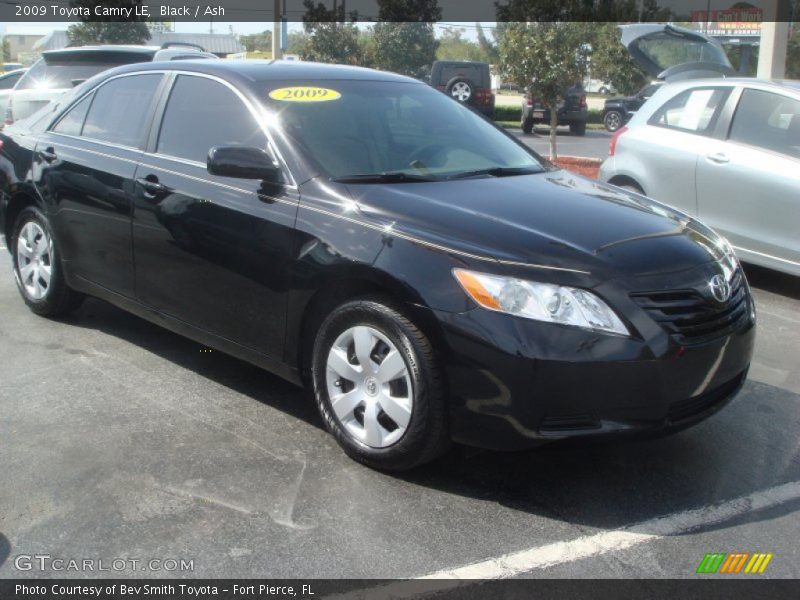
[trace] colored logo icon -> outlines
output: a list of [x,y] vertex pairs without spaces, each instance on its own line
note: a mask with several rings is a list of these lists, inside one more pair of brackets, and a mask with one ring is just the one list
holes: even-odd
[[696,572],[702,574],[759,574],[764,573],[769,563],[773,557],[773,553],[707,553],[697,568]]

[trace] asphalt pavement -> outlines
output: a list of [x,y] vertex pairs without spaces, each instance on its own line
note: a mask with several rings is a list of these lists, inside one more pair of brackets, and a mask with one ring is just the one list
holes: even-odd
[[[686,432],[657,440],[556,445],[512,454],[456,449],[439,461],[401,476],[378,473],[348,460],[323,430],[309,394],[248,364],[202,347],[100,301],[89,299],[77,313],[61,320],[42,319],[27,311],[14,286],[9,255],[3,250],[0,265],[0,578],[53,576],[88,577],[110,574],[21,567],[19,556],[46,555],[57,559],[145,560],[111,574],[123,576],[266,577],[415,577],[428,574],[533,577],[691,577],[707,552],[766,552],[775,554],[764,574],[730,577],[798,577],[800,523],[800,280],[761,269],[748,268],[759,309],[756,357],[743,392],[720,413]],[[191,561],[191,568],[164,571],[148,563],[153,560]]]
[[[605,159],[608,154],[608,150],[611,134],[604,130],[587,130],[585,136],[572,136],[567,127],[558,127],[557,150],[559,155],[566,156],[576,156],[601,159]],[[549,143],[549,128],[541,128],[537,127],[532,134],[525,134],[518,128],[508,130],[513,134],[538,153],[545,157],[549,157],[550,148]]]

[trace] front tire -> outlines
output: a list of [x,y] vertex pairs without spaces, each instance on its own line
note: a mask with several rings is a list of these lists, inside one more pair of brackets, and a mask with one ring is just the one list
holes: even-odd
[[390,303],[378,298],[365,298],[345,303],[332,312],[319,329],[314,346],[312,362],[312,375],[316,401],[325,426],[350,457],[372,468],[389,471],[407,470],[433,460],[445,451],[449,443],[443,389],[432,346],[424,333]]
[[15,278],[19,291],[30,310],[40,316],[53,317],[64,315],[77,309],[84,297],[67,286],[60,261],[58,249],[46,216],[37,207],[29,206],[21,211],[16,222],[11,242]]

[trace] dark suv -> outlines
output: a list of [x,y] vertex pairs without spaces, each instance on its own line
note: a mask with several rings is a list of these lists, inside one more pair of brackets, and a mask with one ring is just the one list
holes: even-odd
[[430,85],[449,95],[458,101],[469,106],[487,116],[491,117],[494,110],[495,96],[492,92],[491,85],[490,67],[487,63],[463,61],[437,61],[433,63],[430,81]]
[[633,115],[658,89],[662,84],[662,82],[654,82],[645,86],[634,95],[627,97],[618,97],[607,99],[605,102],[603,112],[603,120],[605,128],[612,133],[616,131],[630,120]]
[[[586,125],[588,112],[585,92],[582,86],[577,84],[565,91],[565,100],[557,106],[558,125],[569,125],[570,133],[580,136],[585,135]],[[537,100],[534,88],[529,88],[524,95],[522,105],[521,127],[524,133],[532,133],[535,124],[544,124],[550,126],[550,109]]]

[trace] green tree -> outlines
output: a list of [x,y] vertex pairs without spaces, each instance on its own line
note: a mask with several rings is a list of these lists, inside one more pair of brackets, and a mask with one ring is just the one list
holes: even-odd
[[591,31],[591,24],[580,22],[508,22],[499,32],[499,67],[505,78],[521,86],[529,86],[533,94],[544,104],[551,107],[550,152],[551,159],[557,158],[557,112],[554,108],[565,99],[565,92],[570,86],[582,81],[586,74],[590,49],[587,40]]
[[373,44],[369,58],[370,66],[383,70],[394,72],[424,80],[429,75],[431,66],[436,59],[437,48],[439,44],[435,37],[433,23],[415,22],[378,22],[373,28]]
[[476,31],[478,39],[478,43],[482,50],[485,57],[485,61],[491,64],[496,64],[499,59],[497,44],[488,39],[480,23],[476,23]]
[[373,28],[368,61],[370,66],[422,79],[429,75],[431,65],[436,59],[438,43],[435,37],[433,23],[441,19],[441,11],[436,0],[378,0],[379,11],[378,22]]
[[3,38],[2,41],[2,60],[5,62],[11,62],[11,54],[10,45],[7,39]]
[[251,52],[271,52],[272,46],[272,32],[267,30],[257,33],[239,36],[240,43],[245,46],[246,51]]
[[357,18],[357,12],[350,13],[350,22],[345,22],[344,7],[340,5],[330,11],[322,2],[314,4],[312,0],[304,0],[306,11],[303,19],[306,38],[300,49],[299,53],[302,59],[311,61],[358,65],[362,63],[361,47],[359,43],[359,32],[354,22]]
[[[122,17],[100,21],[85,21],[70,26],[67,31],[70,46],[93,44],[145,44],[150,38],[150,31],[143,17],[133,17],[129,19]],[[118,8],[129,8],[133,10],[142,5],[142,0],[71,0],[70,5],[77,7],[89,8],[90,15],[94,15],[94,7],[98,6]],[[89,18],[97,18],[93,16]]]
[[592,40],[591,71],[593,77],[611,83],[621,94],[632,94],[646,84],[649,76],[640,68],[620,41],[620,32],[616,23],[602,23],[598,27]]
[[438,41],[438,46],[436,58],[440,60],[458,60],[479,61],[486,62],[487,58],[486,54],[478,43],[467,40],[462,37],[463,29],[457,28],[451,28],[444,31]]

